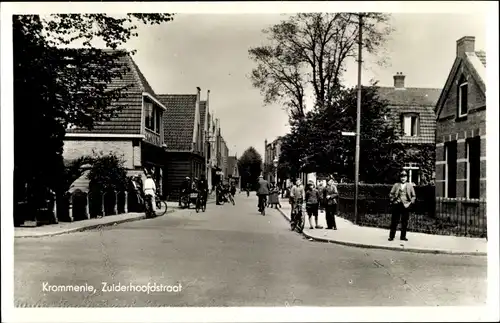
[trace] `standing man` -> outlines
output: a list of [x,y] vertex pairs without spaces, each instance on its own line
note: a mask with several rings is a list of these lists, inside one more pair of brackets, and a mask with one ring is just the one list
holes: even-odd
[[400,239],[403,241],[408,241],[406,234],[409,218],[410,206],[414,204],[416,200],[416,196],[414,188],[412,184],[407,182],[407,173],[403,170],[400,174],[400,182],[394,184],[390,193],[390,198],[392,205],[392,217],[389,237],[388,241],[393,241],[395,236],[398,224],[401,222],[401,232]]
[[258,212],[262,212],[265,207],[265,203],[267,198],[267,195],[269,195],[270,186],[268,182],[268,181],[263,178],[263,174],[259,176],[257,193],[258,199]]
[[331,176],[328,181],[327,185],[323,191],[323,198],[325,209],[325,214],[327,225],[327,229],[337,230],[335,218],[335,215],[337,211],[337,205],[338,191],[334,181],[333,177]]
[[305,194],[305,190],[300,179],[297,179],[295,185],[292,186],[290,190],[289,200],[291,204],[291,219],[292,219],[291,223],[292,231],[295,226],[296,219],[295,218],[296,214],[298,214],[302,207],[303,201],[304,203]]

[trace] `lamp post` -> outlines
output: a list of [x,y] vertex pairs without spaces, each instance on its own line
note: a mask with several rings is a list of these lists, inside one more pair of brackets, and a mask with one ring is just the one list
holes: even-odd
[[277,188],[278,182],[277,176],[278,172],[277,166],[278,168],[278,162],[279,162],[277,157],[275,157],[273,161],[273,163],[275,170],[275,185]]

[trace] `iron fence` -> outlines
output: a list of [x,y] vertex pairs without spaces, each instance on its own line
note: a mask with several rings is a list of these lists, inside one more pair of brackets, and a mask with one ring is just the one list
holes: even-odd
[[[442,198],[438,197],[430,200],[417,200],[410,210],[410,217],[408,225],[408,231],[435,234],[487,238],[487,230],[486,200],[482,199],[448,198]],[[365,198],[361,197],[358,201],[358,225],[367,226],[389,229],[392,215],[392,208],[389,198]],[[339,216],[354,222],[354,199],[350,197],[341,197],[339,200]]]

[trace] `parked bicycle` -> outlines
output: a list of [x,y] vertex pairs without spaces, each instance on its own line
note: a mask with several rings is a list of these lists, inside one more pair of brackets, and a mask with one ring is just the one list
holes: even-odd
[[291,223],[291,230],[300,233],[302,233],[305,225],[305,220],[302,203],[297,203],[292,211],[290,225]]
[[155,205],[156,207],[154,211],[153,208],[153,204],[152,197],[151,195],[147,195],[144,197],[145,201],[145,213],[147,218],[151,218],[164,215],[167,211],[168,207],[166,201],[162,201],[158,195],[155,196]]

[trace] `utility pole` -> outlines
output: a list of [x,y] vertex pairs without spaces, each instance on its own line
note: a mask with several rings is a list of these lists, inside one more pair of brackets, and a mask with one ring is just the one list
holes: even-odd
[[354,203],[355,223],[359,223],[358,204],[359,182],[359,174],[360,152],[360,133],[361,111],[361,96],[362,92],[361,83],[362,57],[362,39],[363,13],[358,13],[359,20],[359,24],[358,53],[358,80],[357,103],[357,111],[356,134],[356,139],[355,162],[355,196]]

